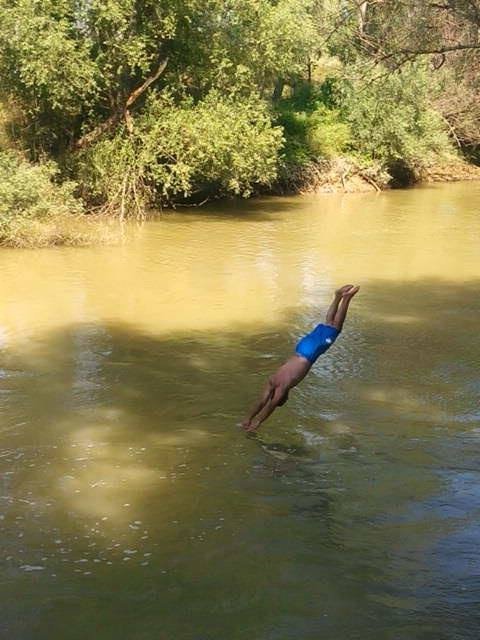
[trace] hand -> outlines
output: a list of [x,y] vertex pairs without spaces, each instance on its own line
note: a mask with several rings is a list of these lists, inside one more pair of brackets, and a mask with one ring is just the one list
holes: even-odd
[[259,425],[258,422],[254,421],[245,421],[243,422],[242,423],[242,427],[245,431],[250,432],[255,432]]

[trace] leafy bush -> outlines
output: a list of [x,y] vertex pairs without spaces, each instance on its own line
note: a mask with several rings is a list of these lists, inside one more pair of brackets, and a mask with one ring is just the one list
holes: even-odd
[[196,104],[190,99],[176,105],[171,97],[158,95],[151,98],[142,114],[137,120],[132,134],[122,130],[113,137],[100,142],[83,157],[81,172],[82,179],[90,197],[108,203],[108,208],[123,217],[134,210],[141,214],[148,203],[170,204],[183,200],[196,201],[219,195],[249,196],[257,185],[268,185],[275,179],[277,171],[277,159],[282,140],[281,130],[272,126],[264,104],[257,99],[238,101],[221,97],[213,91],[205,100]]
[[350,126],[345,122],[340,119],[340,113],[336,110],[329,110],[325,108],[319,108],[310,117],[307,138],[309,148],[314,155],[326,158],[332,158],[341,154],[348,148],[351,142],[351,135]]
[[311,161],[312,157],[307,141],[309,125],[309,117],[306,112],[291,111],[284,108],[277,117],[276,124],[282,127],[284,134],[283,157],[283,163],[284,167],[304,165]]
[[349,124],[353,135],[351,149],[371,159],[379,161],[388,168],[402,165],[414,172],[419,171],[440,156],[452,154],[453,148],[448,136],[446,126],[439,113],[434,110],[430,101],[434,95],[435,89],[424,68],[417,65],[406,66],[399,72],[387,74],[378,79],[372,79],[368,82],[351,81],[344,84],[342,110],[344,118]]
[[83,234],[75,230],[74,218],[82,214],[84,206],[73,196],[73,183],[56,184],[54,180],[57,174],[57,169],[53,163],[34,165],[30,164],[17,153],[10,151],[0,151],[0,244],[12,246],[35,246],[53,244],[78,243],[85,240]]
[[283,100],[278,106],[279,114],[278,123],[284,127],[285,135],[283,181],[289,182],[287,174],[291,172],[296,176],[313,175],[311,164],[335,159],[340,156],[348,158],[365,173],[365,167],[374,166],[383,184],[385,172],[390,173],[397,185],[417,181],[427,168],[440,160],[451,158],[454,153],[445,122],[431,104],[440,88],[420,64],[402,67],[401,72],[383,74],[377,69],[374,76],[362,78],[357,68],[346,68],[342,78],[337,77],[311,89],[303,87],[287,100]]
[[348,149],[351,143],[351,136],[349,123],[342,121],[339,110],[329,109],[321,105],[311,112],[303,111],[287,111],[284,104],[283,110],[277,122],[283,126],[285,136],[284,157],[286,167],[306,165],[313,161],[333,158],[342,154]]

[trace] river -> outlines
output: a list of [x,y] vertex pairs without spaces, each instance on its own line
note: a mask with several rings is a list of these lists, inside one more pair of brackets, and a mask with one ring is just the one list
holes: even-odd
[[[462,183],[383,193],[251,200],[165,214],[141,227],[126,228],[124,240],[115,246],[0,251],[0,499],[2,636],[11,640],[320,640],[477,640],[480,626],[480,339],[480,183]],[[340,339],[253,439],[246,437],[237,426],[266,378],[291,353],[297,338],[322,319],[334,288],[348,282],[361,284]]]

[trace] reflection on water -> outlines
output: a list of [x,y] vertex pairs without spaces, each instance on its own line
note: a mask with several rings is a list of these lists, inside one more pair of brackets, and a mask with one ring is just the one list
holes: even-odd
[[[7,638],[262,639],[477,639],[480,613],[479,513],[480,509],[479,316],[480,257],[478,253],[480,185],[461,184],[386,194],[230,203],[193,214],[170,214],[133,232],[129,241],[118,247],[1,252],[0,297],[0,529],[3,543],[0,628]],[[297,337],[322,315],[334,286],[350,281],[362,284],[343,335],[255,439],[243,436],[236,425],[266,376],[291,350]]]

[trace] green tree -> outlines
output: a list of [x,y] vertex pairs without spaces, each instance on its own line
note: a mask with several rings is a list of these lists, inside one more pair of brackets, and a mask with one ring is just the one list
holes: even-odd
[[137,122],[133,133],[121,128],[115,136],[103,139],[86,151],[82,158],[80,176],[86,189],[90,190],[90,197],[108,203],[107,208],[123,217],[128,211],[134,210],[141,216],[147,204],[172,204],[179,201],[203,200],[220,195],[249,196],[257,185],[270,185],[276,177],[277,159],[282,142],[282,130],[273,127],[264,103],[256,98],[241,100],[221,97],[217,92],[212,92],[203,100],[196,103],[190,98],[177,104],[169,94],[152,95]]
[[281,164],[282,171],[347,155],[390,168],[397,162],[414,169],[451,149],[449,138],[474,153],[480,142],[477,113],[480,0],[428,1],[420,3],[407,0],[129,0],[0,0],[0,102],[15,106],[15,125],[5,128],[33,162],[55,159],[64,176],[75,180],[86,203],[127,215],[130,210],[140,211],[153,202],[168,203],[197,200],[228,194],[246,196],[273,182]]

